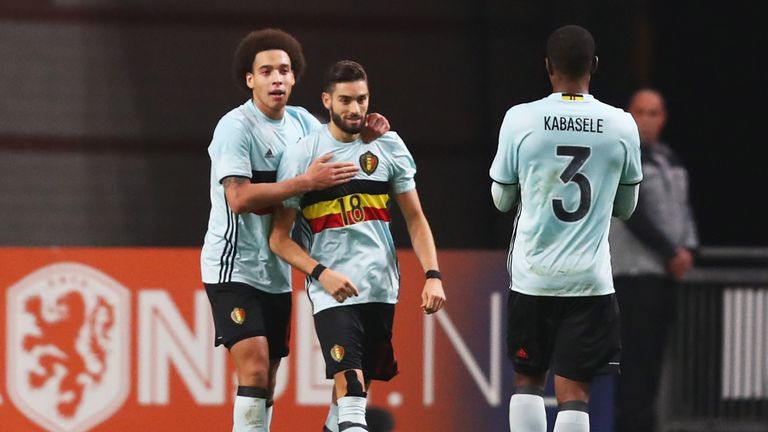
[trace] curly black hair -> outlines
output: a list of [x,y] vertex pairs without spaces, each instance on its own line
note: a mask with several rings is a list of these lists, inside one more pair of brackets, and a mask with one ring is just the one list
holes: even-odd
[[244,79],[247,73],[253,72],[253,63],[256,55],[260,52],[274,49],[285,51],[291,60],[291,66],[297,83],[306,68],[306,63],[301,44],[291,35],[279,29],[268,28],[248,33],[240,42],[235,52],[232,71],[236,85],[249,93],[251,92]]

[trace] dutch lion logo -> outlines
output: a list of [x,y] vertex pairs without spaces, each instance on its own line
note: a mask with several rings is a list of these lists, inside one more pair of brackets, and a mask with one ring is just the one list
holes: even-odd
[[129,291],[105,274],[91,267],[73,263],[59,263],[37,270],[9,289],[7,296],[7,381],[11,398],[18,409],[38,424],[50,430],[70,431],[87,429],[111,416],[123,403],[129,391]]

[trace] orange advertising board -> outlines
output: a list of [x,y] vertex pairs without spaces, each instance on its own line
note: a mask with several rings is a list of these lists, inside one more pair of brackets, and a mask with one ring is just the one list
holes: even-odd
[[[224,347],[213,348],[214,332],[208,302],[200,278],[198,249],[187,248],[0,248],[0,335],[0,431],[231,431],[231,404],[236,387],[232,366]],[[395,348],[401,373],[388,383],[375,382],[369,396],[369,406],[383,408],[394,416],[398,431],[439,431],[502,430],[507,421],[506,405],[511,389],[511,376],[503,348],[503,301],[507,288],[504,251],[443,251],[439,253],[448,300],[446,309],[435,316],[425,316],[419,306],[424,277],[413,251],[401,250],[399,254],[402,276],[401,293],[395,319]],[[272,431],[314,431],[321,430],[330,397],[331,381],[325,380],[323,359],[314,333],[311,309],[302,285],[304,279],[294,273],[294,309],[291,354],[280,367]]]

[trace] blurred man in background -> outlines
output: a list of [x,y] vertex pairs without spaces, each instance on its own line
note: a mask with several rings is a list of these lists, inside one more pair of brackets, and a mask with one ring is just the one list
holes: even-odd
[[668,328],[675,310],[675,286],[693,267],[693,252],[698,245],[696,226],[689,202],[688,174],[680,160],[671,148],[659,140],[667,118],[664,99],[660,93],[651,89],[641,89],[634,94],[628,108],[637,123],[641,141],[643,175],[638,204],[634,214],[627,222],[613,220],[610,241],[613,260],[614,281],[621,313],[622,363],[615,393],[615,432],[652,432],[657,430],[656,401]]

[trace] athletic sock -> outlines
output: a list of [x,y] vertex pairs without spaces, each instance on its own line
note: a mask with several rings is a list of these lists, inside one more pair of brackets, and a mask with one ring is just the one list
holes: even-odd
[[553,432],[589,432],[590,428],[589,417],[587,409],[587,403],[582,401],[568,401],[560,405]]
[[365,415],[366,413],[366,398],[357,396],[346,396],[338,399],[338,432],[364,432],[368,431]]
[[266,412],[266,402],[267,390],[263,388],[244,386],[239,386],[235,400],[233,410],[234,432],[268,432]]
[[337,404],[331,403],[330,405],[328,414],[324,425],[323,432],[339,432],[339,428],[338,424],[339,420],[339,409]]
[[510,398],[509,409],[509,422],[511,432],[546,432],[547,428],[547,421],[543,396],[535,394],[519,393],[514,395]]

